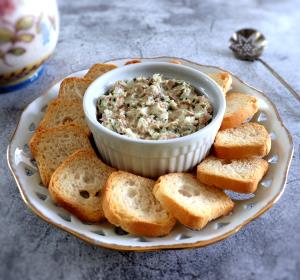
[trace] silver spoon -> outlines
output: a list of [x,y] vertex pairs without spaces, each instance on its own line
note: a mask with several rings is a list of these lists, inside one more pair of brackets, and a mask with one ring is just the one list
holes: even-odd
[[241,29],[233,34],[230,39],[230,48],[234,53],[237,58],[243,60],[254,61],[256,60],[261,62],[271,73],[289,92],[293,94],[296,99],[300,102],[300,97],[298,93],[289,85],[287,81],[283,78],[270,66],[262,59],[260,57],[267,43],[267,41],[263,34],[258,31],[254,29]]

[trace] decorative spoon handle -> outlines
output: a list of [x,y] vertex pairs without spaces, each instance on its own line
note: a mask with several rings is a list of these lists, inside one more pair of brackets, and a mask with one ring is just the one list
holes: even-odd
[[296,99],[300,102],[300,97],[298,93],[290,86],[286,80],[282,77],[270,66],[263,60],[261,58],[257,58],[257,60],[261,62],[271,73],[289,92],[293,94]]

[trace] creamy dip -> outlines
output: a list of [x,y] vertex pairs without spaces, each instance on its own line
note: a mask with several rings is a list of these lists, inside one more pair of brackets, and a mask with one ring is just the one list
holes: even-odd
[[197,131],[207,125],[212,118],[213,107],[206,96],[198,91],[190,84],[182,80],[168,79],[159,74],[154,74],[151,78],[141,77],[126,81],[118,81],[111,87],[107,93],[99,97],[97,104],[97,117],[99,122],[104,126],[120,134],[135,138],[155,140],[162,139],[170,139],[185,136]]

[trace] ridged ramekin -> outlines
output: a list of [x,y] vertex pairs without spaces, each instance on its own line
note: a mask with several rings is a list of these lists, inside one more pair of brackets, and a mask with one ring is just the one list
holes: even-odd
[[[84,96],[83,105],[86,120],[94,138],[95,143],[101,156],[106,163],[118,169],[127,171],[144,176],[154,178],[170,172],[180,172],[189,170],[199,163],[208,153],[212,145],[217,132],[219,130],[225,111],[225,98],[223,93],[217,84],[206,75],[201,72],[185,66],[168,63],[159,62],[143,63],[130,65],[118,68],[103,75],[94,81],[88,88]],[[206,94],[214,109],[212,121],[208,125],[196,132],[186,136],[178,138],[165,140],[148,140],[136,139],[121,135],[105,127],[98,122],[96,116],[96,107],[97,99],[106,92],[116,81],[132,79],[139,76],[151,76],[156,73],[160,73],[169,78],[174,78],[184,80],[188,82]]]

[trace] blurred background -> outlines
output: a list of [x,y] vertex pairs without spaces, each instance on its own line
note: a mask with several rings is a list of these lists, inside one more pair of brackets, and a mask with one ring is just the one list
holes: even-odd
[[[61,31],[58,46],[53,61],[60,61],[61,69],[68,66],[64,62],[67,58],[73,69],[88,67],[97,60],[101,61],[118,57],[145,57],[165,55],[182,57],[196,60],[201,63],[235,67],[231,70],[239,70],[233,64],[242,62],[233,61],[231,53],[228,47],[228,40],[234,31],[246,27],[252,27],[258,29],[267,37],[269,44],[264,56],[269,61],[280,62],[282,74],[288,74],[288,69],[299,64],[300,59],[297,48],[300,32],[299,24],[300,20],[299,1],[246,0],[238,1],[197,1],[193,0],[133,1],[80,1],[58,1],[61,15]],[[286,62],[289,57],[293,57],[292,65]],[[245,63],[245,67],[255,67],[255,65]],[[69,54],[66,59],[65,54]]]

